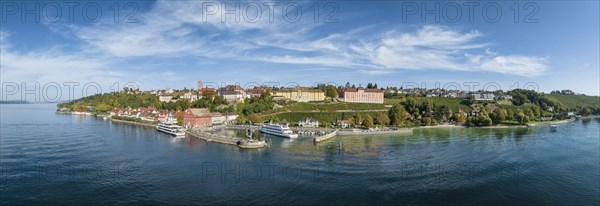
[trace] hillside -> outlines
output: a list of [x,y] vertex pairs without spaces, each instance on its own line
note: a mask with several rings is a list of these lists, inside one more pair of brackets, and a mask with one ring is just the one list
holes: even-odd
[[592,107],[596,108],[600,107],[600,97],[596,96],[571,95],[553,94],[546,94],[544,95],[548,97],[548,99],[559,102],[562,108],[570,110],[578,109],[580,107]]
[[157,95],[149,94],[129,94],[116,92],[114,93],[110,93],[98,94],[81,98],[70,102],[58,104],[57,107],[60,108],[69,108],[72,110],[81,110],[88,106],[103,107],[102,110],[109,110],[116,107],[129,107],[133,108],[155,106],[161,105]]

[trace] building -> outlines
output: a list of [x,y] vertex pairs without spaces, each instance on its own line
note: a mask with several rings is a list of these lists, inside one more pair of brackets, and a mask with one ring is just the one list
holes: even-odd
[[212,123],[213,125],[228,124],[232,124],[236,123],[236,119],[240,116],[234,113],[224,113],[214,112],[210,115],[212,115]]
[[281,98],[299,102],[322,101],[325,99],[325,93],[322,91],[317,89],[313,89],[298,87],[294,87],[296,88],[289,88],[283,89],[276,91],[272,91],[273,96],[275,97],[279,97]]
[[260,87],[256,86],[251,89],[246,90],[246,94],[250,97],[259,97],[265,92],[270,92],[270,88],[268,87]]
[[246,93],[242,88],[241,86],[237,85],[228,85],[225,87],[219,88],[218,93],[218,95],[230,102],[237,102],[245,99],[246,97]]
[[160,101],[163,102],[171,102],[173,98],[173,96],[169,95],[160,95],[159,98]]
[[303,127],[318,127],[319,125],[319,124],[318,120],[315,119],[310,117],[306,117],[299,121],[298,126]]
[[384,92],[379,89],[375,89],[353,88],[348,88],[343,91],[342,96],[342,97],[345,102],[364,103],[383,103],[384,101]]
[[221,97],[229,102],[237,102],[242,100],[245,99],[246,94],[242,91],[226,91],[220,94]]
[[351,120],[337,120],[337,126],[341,128],[346,128],[350,127],[351,122],[349,121]]
[[209,92],[213,93],[216,92],[214,88],[203,87],[203,82],[200,80],[198,80],[197,84],[198,92],[201,94],[199,95],[203,95],[204,92]]
[[216,125],[225,124],[226,122],[226,116],[223,115],[217,112],[211,114],[212,118],[212,125]]
[[471,95],[476,99],[474,100],[483,101],[493,101],[495,97],[495,95],[491,93],[475,93]]
[[199,108],[196,108],[192,109],[187,109],[184,114],[184,126],[189,128],[192,127],[207,127],[212,125],[212,118],[211,114],[209,110],[205,108],[197,109]]
[[198,93],[191,91],[190,92],[186,92],[179,98],[184,99],[185,99],[191,102],[191,101],[195,101],[199,99],[199,97]]

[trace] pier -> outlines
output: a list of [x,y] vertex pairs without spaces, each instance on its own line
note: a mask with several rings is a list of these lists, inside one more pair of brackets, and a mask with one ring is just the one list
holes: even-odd
[[203,130],[196,128],[194,129],[190,129],[185,132],[190,135],[204,140],[208,142],[213,142],[231,145],[235,145],[241,148],[250,149],[255,149],[264,147],[268,145],[265,141],[255,140],[252,141],[230,136],[208,132],[207,130]]
[[315,143],[321,142],[336,136],[339,130],[336,130],[332,132],[331,133],[320,136],[315,137],[314,140]]

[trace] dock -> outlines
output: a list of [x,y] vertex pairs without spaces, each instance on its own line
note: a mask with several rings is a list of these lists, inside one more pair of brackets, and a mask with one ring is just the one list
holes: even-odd
[[237,144],[240,148],[249,149],[256,149],[264,147],[268,145],[267,142],[258,140],[241,140],[237,142]]
[[190,135],[204,140],[208,142],[215,142],[219,143],[232,145],[236,145],[239,140],[238,138],[228,137],[226,136],[213,134],[199,130],[191,129],[192,130],[187,130],[186,133]]
[[255,140],[252,141],[240,139],[240,138],[216,134],[196,129],[186,130],[186,134],[190,135],[209,142],[214,142],[218,143],[231,145],[235,145],[241,148],[248,149],[256,149],[264,147],[269,145],[265,141]]
[[339,130],[336,129],[336,130],[328,134],[322,135],[323,136],[318,136],[314,138],[314,142],[317,143],[323,141],[324,141],[333,137],[336,136]]

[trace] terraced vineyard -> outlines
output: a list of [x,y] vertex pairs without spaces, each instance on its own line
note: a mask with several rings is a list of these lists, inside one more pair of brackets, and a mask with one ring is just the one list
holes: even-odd
[[556,101],[560,103],[562,108],[567,109],[577,109],[581,107],[600,107],[600,97],[596,96],[571,95],[550,94],[546,94],[547,97],[552,100]]

